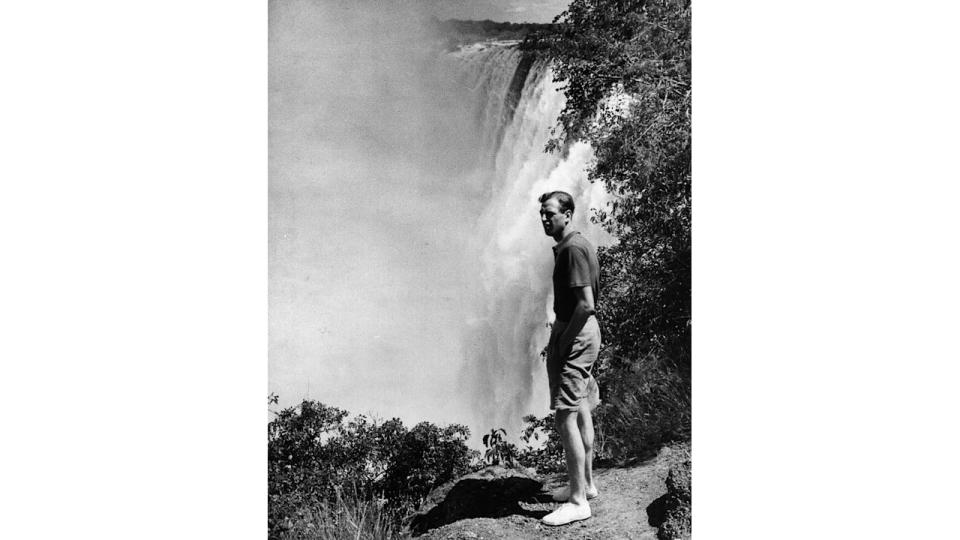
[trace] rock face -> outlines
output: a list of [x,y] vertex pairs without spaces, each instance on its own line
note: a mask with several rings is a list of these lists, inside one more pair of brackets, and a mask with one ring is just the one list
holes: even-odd
[[687,540],[691,538],[692,520],[691,463],[689,459],[670,468],[666,481],[667,493],[652,503],[647,510],[651,525],[658,525],[657,540]]
[[[665,523],[667,508],[661,504],[658,512],[658,501],[664,501],[667,496],[668,473],[673,466],[689,458],[685,449],[664,448],[656,458],[636,466],[595,471],[595,480],[601,496],[590,501],[593,516],[589,519],[560,527],[550,527],[542,524],[539,519],[559,506],[550,497],[551,492],[566,485],[565,474],[547,476],[541,483],[530,471],[491,467],[451,482],[432,492],[411,523],[411,532],[421,540],[487,540],[504,539],[529,540],[540,539],[579,540],[584,539],[605,540],[609,539],[656,540],[658,535],[657,527]],[[676,475],[671,482],[682,492],[683,475]]]

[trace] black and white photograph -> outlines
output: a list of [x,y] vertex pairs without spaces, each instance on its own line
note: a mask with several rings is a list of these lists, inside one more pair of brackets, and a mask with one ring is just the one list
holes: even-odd
[[690,2],[669,0],[597,3],[588,1],[364,2],[277,0],[270,2],[269,211],[269,538],[690,538],[691,521],[691,26]]
[[6,406],[0,455],[0,519],[4,538],[332,540],[655,539],[953,539],[960,439],[956,433],[960,300],[959,211],[960,79],[954,70],[959,8],[946,2],[609,0],[171,0],[161,3],[49,0],[0,6],[0,179],[0,379]]

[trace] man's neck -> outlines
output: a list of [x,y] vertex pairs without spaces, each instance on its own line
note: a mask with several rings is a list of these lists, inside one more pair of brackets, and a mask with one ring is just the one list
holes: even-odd
[[568,227],[560,231],[559,231],[552,236],[558,244],[565,238],[576,231],[571,228],[572,227]]

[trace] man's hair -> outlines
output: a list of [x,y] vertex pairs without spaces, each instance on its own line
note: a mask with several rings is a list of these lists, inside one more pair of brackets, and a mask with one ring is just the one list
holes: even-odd
[[573,214],[575,206],[572,196],[568,193],[563,191],[553,191],[542,194],[539,199],[540,204],[552,199],[557,200],[561,213],[568,211],[568,210]]

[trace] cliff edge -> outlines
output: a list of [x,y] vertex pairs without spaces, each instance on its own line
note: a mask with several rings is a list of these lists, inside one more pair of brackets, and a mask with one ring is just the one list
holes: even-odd
[[[650,540],[689,537],[689,526],[678,531],[671,516],[678,513],[672,509],[675,497],[668,493],[668,476],[673,468],[670,485],[675,485],[678,475],[689,475],[689,446],[663,447],[655,458],[635,466],[594,470],[595,480],[601,495],[591,501],[592,518],[561,527],[552,527],[541,524],[540,519],[559,505],[550,498],[550,493],[566,485],[565,474],[555,474],[539,479],[532,471],[493,466],[450,482],[432,492],[411,522],[410,529],[412,536],[423,540],[566,539],[633,539]],[[688,487],[686,516],[689,520],[689,491]],[[668,525],[658,534],[658,529],[666,520]]]

